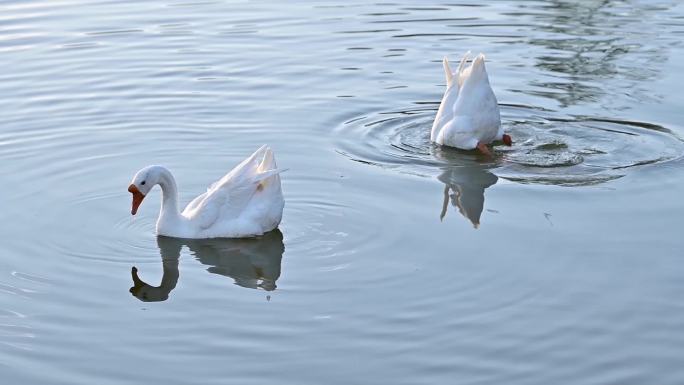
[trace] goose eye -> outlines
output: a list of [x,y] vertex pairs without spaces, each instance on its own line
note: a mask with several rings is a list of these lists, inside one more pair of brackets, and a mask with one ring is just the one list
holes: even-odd
[[141,184],[141,185],[145,185],[146,181],[142,181]]

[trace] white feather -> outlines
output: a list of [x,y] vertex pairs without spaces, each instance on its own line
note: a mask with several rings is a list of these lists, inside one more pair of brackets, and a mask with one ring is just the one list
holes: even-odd
[[495,140],[501,140],[504,132],[501,128],[500,113],[495,95],[490,85],[485,66],[485,59],[483,54],[478,55],[469,66],[465,66],[469,55],[468,51],[460,62],[457,72],[452,73],[446,57],[443,62],[447,83],[447,88],[441,102],[431,130],[431,140],[437,144],[465,149],[474,149],[479,142],[487,144]]
[[212,185],[203,193],[191,201],[180,214],[177,208],[177,193],[173,176],[167,169],[157,166],[140,170],[132,182],[144,193],[152,187],[139,184],[141,179],[156,180],[155,184],[160,184],[164,196],[161,213],[157,222],[157,234],[185,238],[247,237],[260,235],[277,227],[281,221],[284,204],[279,174],[285,170],[278,169],[271,148],[263,146]]

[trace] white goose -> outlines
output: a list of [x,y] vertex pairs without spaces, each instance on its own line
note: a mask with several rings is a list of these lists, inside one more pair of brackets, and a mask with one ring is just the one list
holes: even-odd
[[162,205],[156,226],[157,234],[174,237],[199,239],[224,237],[236,238],[257,236],[276,228],[281,221],[284,205],[279,174],[282,170],[277,169],[273,153],[267,146],[263,146],[238,165],[221,179],[209,187],[207,191],[190,202],[182,212],[179,211],[177,186],[174,178],[169,170],[161,166],[147,166],[136,173],[128,189],[133,195],[131,214],[135,215],[139,206],[145,197],[154,186],[159,184],[162,191]]
[[497,100],[490,85],[485,67],[485,58],[483,54],[479,54],[468,67],[464,66],[471,52],[467,52],[463,57],[456,72],[452,73],[447,57],[443,59],[443,64],[447,82],[447,87],[439,108],[431,130],[431,141],[441,145],[470,150],[477,148],[483,153],[487,155],[491,154],[486,145],[494,141],[503,141],[507,146],[512,144],[511,137],[503,132]]

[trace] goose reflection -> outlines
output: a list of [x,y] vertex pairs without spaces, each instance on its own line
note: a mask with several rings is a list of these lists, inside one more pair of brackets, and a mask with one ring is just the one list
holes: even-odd
[[129,291],[132,295],[145,302],[163,301],[169,298],[169,293],[176,287],[179,276],[178,264],[182,247],[187,246],[198,261],[208,266],[207,272],[231,277],[237,285],[248,288],[271,291],[276,289],[276,282],[281,273],[281,261],[284,250],[283,237],[281,232],[277,229],[257,238],[235,239],[218,238],[214,239],[186,239],[157,236],[157,242],[162,259],[163,275],[159,286],[151,286],[139,277],[137,268],[133,266],[131,273],[133,284]]
[[439,220],[443,220],[447,213],[450,200],[455,208],[478,229],[485,199],[484,193],[487,188],[497,183],[498,177],[488,170],[497,165],[491,162],[483,163],[478,161],[478,157],[466,152],[440,148],[436,148],[434,152],[435,157],[447,163],[442,168],[442,172],[437,178],[445,185],[444,189],[442,209]]
[[498,177],[483,167],[472,166],[452,167],[444,170],[437,178],[445,184],[443,205],[439,220],[443,220],[446,215],[450,199],[452,204],[460,213],[472,223],[475,228],[479,228],[481,214],[484,208],[484,203],[485,199],[484,195],[485,189],[497,183]]

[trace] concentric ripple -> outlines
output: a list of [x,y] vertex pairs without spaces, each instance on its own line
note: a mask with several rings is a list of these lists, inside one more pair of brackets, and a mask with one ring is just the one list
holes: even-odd
[[417,102],[417,108],[377,113],[348,120],[338,127],[340,142],[337,151],[355,161],[422,175],[436,175],[443,167],[479,164],[491,168],[499,176],[516,182],[561,185],[587,185],[600,183],[621,177],[634,167],[667,162],[680,158],[684,153],[684,142],[669,129],[656,124],[616,119],[584,116],[559,117],[549,110],[521,105],[501,104],[502,123],[515,142],[511,148],[495,143],[494,159],[488,161],[475,152],[440,147],[430,142],[429,133],[438,103],[430,102]]

